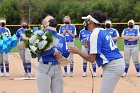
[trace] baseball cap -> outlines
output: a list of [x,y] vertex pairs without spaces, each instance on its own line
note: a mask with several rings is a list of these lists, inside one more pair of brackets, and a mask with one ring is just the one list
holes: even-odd
[[2,22],[6,23],[6,20],[0,20],[0,24]]
[[99,24],[101,23],[90,15],[89,15],[85,17],[81,17],[81,18],[86,20],[87,19],[91,20],[92,21],[97,24]]
[[128,21],[128,26],[130,22],[131,23],[134,25],[134,20],[132,19]]
[[110,24],[111,26],[112,22],[110,20],[106,20],[105,23],[106,24]]

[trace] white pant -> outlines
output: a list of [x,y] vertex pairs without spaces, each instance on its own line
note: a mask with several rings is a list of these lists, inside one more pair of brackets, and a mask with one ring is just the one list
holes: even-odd
[[63,93],[63,78],[61,69],[60,65],[45,64],[39,63],[37,71],[36,80],[37,80],[37,84],[39,92],[40,93],[50,93],[51,90],[51,93]]
[[116,86],[125,68],[125,63],[122,58],[121,59],[117,59],[112,61],[104,66],[103,67],[103,74],[101,86],[100,93],[113,93]]

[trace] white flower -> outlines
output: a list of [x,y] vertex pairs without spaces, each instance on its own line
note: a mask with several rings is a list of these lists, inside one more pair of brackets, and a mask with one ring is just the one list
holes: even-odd
[[38,44],[39,43],[39,39],[38,38],[35,42],[35,44]]
[[33,32],[33,30],[30,31]]
[[32,52],[35,52],[37,49],[37,47],[30,45],[29,46]]
[[37,35],[33,35],[33,37],[32,35],[30,39],[29,37],[29,43],[33,44],[36,40],[37,39]]
[[48,39],[47,38],[47,36],[43,35],[42,38],[44,40]]
[[43,40],[38,43],[38,47],[39,49],[43,49],[47,44],[48,42],[44,40]]

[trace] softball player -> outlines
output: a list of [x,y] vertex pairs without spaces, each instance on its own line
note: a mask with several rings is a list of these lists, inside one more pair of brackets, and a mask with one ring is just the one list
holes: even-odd
[[129,20],[128,23],[128,28],[124,29],[122,33],[122,37],[124,40],[124,59],[126,64],[125,66],[125,70],[123,74],[123,76],[127,76],[127,74],[129,67],[130,60],[131,56],[132,56],[134,64],[135,64],[135,67],[137,72],[137,76],[140,77],[140,71],[139,56],[139,47],[138,43],[139,35],[139,31],[136,29],[134,29],[134,20]]
[[[0,54],[0,66],[1,72],[0,76],[2,76],[3,78],[4,74],[4,65],[5,63],[6,72],[6,76],[9,76],[9,64],[8,57],[8,53],[7,53],[4,52]],[[6,20],[0,20],[0,25],[1,25],[0,29],[0,33],[6,36],[7,37],[11,37],[11,33],[9,29],[6,27],[5,28],[6,22]]]
[[[86,25],[85,28],[81,30],[79,34],[79,38],[81,42],[82,46],[82,52],[86,54],[88,54],[89,49],[87,49],[89,48],[84,45],[88,43],[91,32],[87,30],[87,29]],[[86,77],[87,76],[86,72],[87,68],[87,61],[83,59],[83,77]],[[96,62],[92,63],[93,72],[93,76],[96,77],[97,76],[96,71],[96,63],[94,63]]]
[[[68,47],[73,46],[74,46],[74,39],[76,34],[76,30],[75,25],[74,27],[71,23],[70,25],[71,21],[69,16],[65,16],[63,22],[64,20],[64,25],[62,26],[60,26],[59,33],[65,36],[67,44]],[[70,75],[72,78],[73,74],[73,69],[74,65],[73,54],[70,54],[68,60],[69,58],[70,64]],[[64,67],[64,76],[68,75],[67,74],[67,67],[68,66]]]
[[21,28],[17,30],[16,35],[18,38],[18,44],[17,45],[20,57],[23,63],[25,74],[24,76],[27,77],[31,77],[31,64],[30,57],[30,53],[29,49],[24,47],[23,39],[24,40],[29,39],[25,36],[24,31],[26,29],[28,29],[28,25],[26,20],[22,20],[21,22],[22,26]]
[[47,16],[43,21],[43,23],[46,29],[48,29],[49,32],[52,33],[53,37],[59,41],[58,43],[49,50],[44,51],[41,56],[38,56],[38,59],[39,63],[36,76],[37,84],[39,92],[40,93],[50,93],[51,90],[51,93],[63,93],[63,78],[61,68],[56,58],[56,57],[60,57],[58,55],[61,53],[64,57],[68,57],[69,55],[69,54],[66,43],[65,38],[65,37],[57,33],[56,29],[57,27],[57,21],[51,16]]
[[119,34],[117,30],[113,28],[112,27],[112,22],[109,20],[108,19],[105,23],[106,31],[108,31],[115,43],[115,45],[117,40],[118,42],[119,38]]
[[74,47],[70,47],[69,50],[69,51],[73,53],[78,54],[83,58],[88,61],[93,62],[96,60],[98,66],[103,68],[103,74],[101,86],[100,93],[113,93],[114,90],[122,74],[125,67],[125,63],[124,62],[121,54],[114,43],[114,42],[109,33],[103,29],[99,27],[100,23],[102,23],[105,18],[102,14],[102,13],[98,11],[94,11],[94,12],[90,14],[86,17],[83,17],[81,18],[86,20],[86,22],[88,30],[92,32],[90,38],[90,54],[88,55],[83,54],[78,48]]

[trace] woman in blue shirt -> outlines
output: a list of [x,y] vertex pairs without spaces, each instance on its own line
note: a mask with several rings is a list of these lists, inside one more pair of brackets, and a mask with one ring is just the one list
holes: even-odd
[[52,33],[53,37],[54,38],[59,41],[58,42],[57,44],[56,44],[49,50],[44,51],[41,55],[42,56],[38,56],[38,61],[39,63],[37,71],[37,76],[36,74],[37,79],[35,80],[37,80],[37,84],[39,92],[40,93],[50,93],[51,90],[51,93],[63,93],[63,78],[61,68],[59,63],[57,60],[57,58],[61,57],[58,55],[61,55],[65,57],[68,57],[69,55],[69,53],[66,45],[66,41],[64,37],[65,36],[63,36],[59,34],[58,35],[56,30],[57,26],[57,21],[51,16],[47,16],[43,21],[43,25],[45,28],[46,29],[51,33]]
[[98,11],[93,11],[95,12],[91,13],[86,17],[82,17],[83,20],[84,18],[88,27],[88,30],[91,31],[90,42],[90,54],[88,55],[83,54],[78,48],[72,47],[69,48],[69,51],[73,53],[78,54],[83,58],[88,61],[93,62],[96,60],[98,66],[103,68],[103,76],[101,86],[100,93],[113,93],[114,90],[122,74],[125,67],[125,62],[124,64],[123,58],[121,54],[115,44],[109,33],[103,29],[99,27],[101,22],[102,23],[105,19],[105,18],[102,13]]

